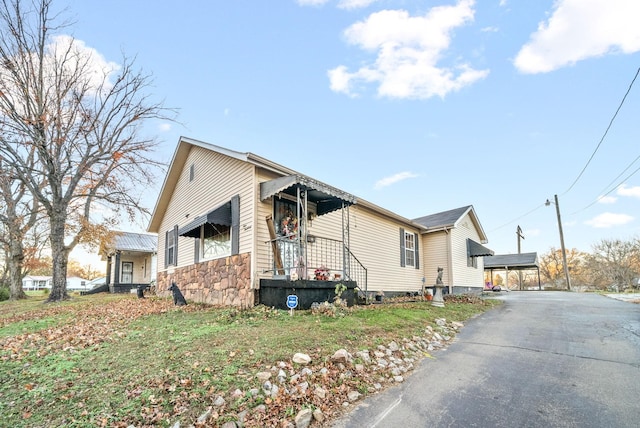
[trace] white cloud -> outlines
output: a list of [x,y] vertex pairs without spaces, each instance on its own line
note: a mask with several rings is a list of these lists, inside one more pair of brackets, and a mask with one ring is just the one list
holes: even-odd
[[380,0],[340,0],[337,7],[343,9],[348,9],[348,10],[368,7],[370,5]]
[[536,73],[549,72],[585,59],[620,52],[629,54],[640,51],[640,26],[637,21],[640,14],[640,0],[557,0],[554,4],[554,9],[549,19],[539,24],[536,32],[531,35],[529,42],[522,47],[515,59],[514,63],[518,70],[525,73]]
[[624,184],[618,188],[616,193],[620,196],[626,196],[631,197],[640,198],[640,186],[630,187],[628,187]]
[[614,226],[618,226],[626,224],[634,220],[634,217],[624,214],[618,214],[606,212],[597,216],[592,219],[584,222],[586,224],[595,228],[609,228]]
[[391,176],[382,179],[376,182],[374,188],[377,189],[383,188],[404,180],[418,177],[418,175],[407,171],[401,172]]
[[598,203],[605,204],[614,204],[617,200],[617,198],[612,196],[607,196],[601,195],[597,200]]
[[424,16],[410,16],[408,12],[403,10],[385,10],[374,13],[364,20],[356,23],[347,28],[344,33],[346,40],[366,51],[377,52],[377,58],[372,64],[364,66],[353,72],[349,72],[346,66],[342,65],[328,71],[331,90],[354,96],[356,92],[355,84],[378,84],[378,95],[394,98],[405,98],[424,99],[436,96],[444,97],[449,92],[459,90],[487,76],[489,70],[474,70],[465,62],[450,68],[437,66],[450,44],[452,30],[474,20],[474,0],[461,0],[454,6],[441,6],[432,8]]

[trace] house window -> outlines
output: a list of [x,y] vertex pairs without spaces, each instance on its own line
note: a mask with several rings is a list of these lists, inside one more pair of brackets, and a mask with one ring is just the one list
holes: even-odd
[[406,266],[415,266],[415,238],[413,233],[409,233],[405,232],[405,256]]
[[401,228],[400,229],[400,263],[402,267],[409,266],[419,269],[419,234],[408,232]]
[[195,164],[191,164],[190,166],[189,173],[189,181],[191,182],[194,180],[195,176]]
[[166,232],[165,237],[165,267],[172,265],[177,265],[177,261],[178,227],[174,226],[172,230]]
[[231,227],[229,226],[206,223],[201,228],[201,250],[202,258],[207,259],[218,258],[231,255]]
[[134,283],[133,282],[133,262],[122,262],[121,283],[128,284]]

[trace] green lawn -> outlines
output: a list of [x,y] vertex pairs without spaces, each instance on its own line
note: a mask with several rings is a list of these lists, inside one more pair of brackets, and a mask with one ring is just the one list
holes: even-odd
[[[214,409],[207,426],[218,426],[245,413],[245,426],[278,426],[283,419],[291,420],[301,408],[320,408],[328,418],[338,413],[347,391],[354,389],[366,394],[374,389],[370,385],[380,379],[368,373],[345,378],[339,375],[346,369],[335,366],[329,359],[341,347],[352,353],[364,349],[374,350],[377,345],[423,335],[427,325],[434,326],[435,318],[445,318],[449,321],[463,321],[496,305],[496,301],[447,302],[445,308],[432,307],[428,302],[404,302],[355,308],[333,317],[299,310],[291,317],[289,312],[262,307],[245,310],[191,304],[185,307],[174,307],[168,299],[151,298],[140,300],[130,295],[75,296],[71,301],[58,304],[44,304],[45,296],[35,296],[25,301],[0,303],[0,411],[3,426],[22,427],[55,426],[76,427],[99,426],[172,426],[178,420],[183,427],[192,424],[208,409]],[[251,395],[250,390],[261,386],[255,375],[281,364],[292,373],[301,368],[290,361],[298,351],[311,356],[309,384],[327,389],[328,393],[322,400],[310,393],[301,397]],[[225,405],[213,406],[218,397],[224,397]],[[319,374],[322,367],[330,369],[326,375]]]

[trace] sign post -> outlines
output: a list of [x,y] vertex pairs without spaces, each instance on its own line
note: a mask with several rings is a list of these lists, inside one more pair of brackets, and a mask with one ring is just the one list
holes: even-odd
[[290,315],[293,316],[293,311],[298,305],[298,296],[296,295],[288,295],[287,298],[287,306],[290,310]]

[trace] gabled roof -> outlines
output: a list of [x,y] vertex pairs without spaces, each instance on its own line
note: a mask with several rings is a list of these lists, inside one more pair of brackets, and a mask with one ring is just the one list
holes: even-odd
[[458,208],[429,215],[414,219],[413,222],[414,222],[423,226],[427,229],[426,233],[452,229],[458,226],[459,223],[468,213],[478,233],[482,243],[488,243],[487,237],[481,225],[472,205],[469,205]]
[[[354,204],[370,209],[379,214],[412,226],[424,233],[433,232],[437,230],[442,230],[442,224],[449,225],[441,220],[435,223],[441,223],[440,227],[430,227],[417,220],[424,220],[433,217],[437,219],[447,213],[455,217],[457,212],[461,210],[448,228],[454,227],[457,223],[467,212],[471,213],[472,220],[479,234],[482,243],[486,243],[487,239],[473,208],[469,206],[412,220],[362,199],[356,197],[306,176],[286,167],[249,152],[242,153],[212,144],[186,137],[180,137],[178,144],[175,151],[161,189],[147,230],[154,233],[158,232],[164,214],[169,204],[173,192],[183,170],[190,151],[193,146],[200,147],[242,161],[246,162],[275,173],[282,177],[283,182],[290,181],[299,186],[311,182],[322,193],[332,196],[337,196],[349,205]],[[260,189],[264,188],[264,195],[269,194],[268,183]],[[276,178],[271,184],[279,183]]]
[[122,232],[114,232],[111,242],[101,245],[101,253],[110,254],[116,251],[145,252],[153,253],[157,251],[157,237],[158,236],[144,233]]

